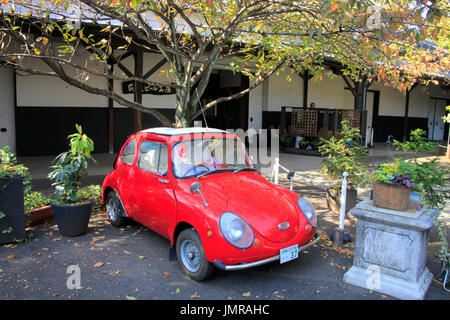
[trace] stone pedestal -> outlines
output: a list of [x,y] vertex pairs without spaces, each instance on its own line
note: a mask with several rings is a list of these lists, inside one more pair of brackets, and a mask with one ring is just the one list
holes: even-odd
[[[402,299],[424,299],[432,280],[433,276],[426,266],[429,231],[440,212],[436,210],[428,210],[422,209],[415,213],[404,212],[385,209],[373,206],[373,201],[368,199],[358,204],[349,213],[358,218],[353,266],[344,275],[344,282]],[[412,194],[411,198],[417,197],[416,193]]]

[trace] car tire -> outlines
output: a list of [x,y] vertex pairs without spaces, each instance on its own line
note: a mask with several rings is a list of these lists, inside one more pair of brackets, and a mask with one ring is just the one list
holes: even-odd
[[120,227],[126,224],[126,218],[122,216],[121,212],[122,210],[121,203],[118,198],[115,192],[113,191],[108,193],[106,203],[106,210],[109,216],[110,222],[113,227]]
[[209,278],[212,274],[214,270],[214,265],[207,260],[205,255],[203,246],[200,238],[197,232],[193,228],[183,230],[179,235],[176,242],[176,251],[178,260],[181,266],[191,279],[198,281],[203,281]]

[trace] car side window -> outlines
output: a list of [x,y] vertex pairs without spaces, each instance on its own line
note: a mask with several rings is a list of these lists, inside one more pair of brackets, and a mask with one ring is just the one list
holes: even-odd
[[140,145],[139,151],[138,168],[147,171],[155,173],[163,176],[167,174],[168,166],[168,150],[165,144],[152,141],[143,141]]
[[136,142],[133,140],[127,144],[123,150],[121,155],[120,158],[121,162],[126,163],[124,164],[132,165],[134,161],[135,157]]

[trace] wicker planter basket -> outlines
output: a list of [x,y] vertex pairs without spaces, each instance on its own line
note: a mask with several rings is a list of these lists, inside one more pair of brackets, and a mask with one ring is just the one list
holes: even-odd
[[407,210],[411,189],[403,185],[392,185],[384,183],[378,181],[374,181],[373,188],[373,202],[374,206],[394,210],[403,211]]

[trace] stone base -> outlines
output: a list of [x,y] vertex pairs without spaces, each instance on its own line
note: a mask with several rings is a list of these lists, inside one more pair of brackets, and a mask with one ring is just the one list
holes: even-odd
[[364,269],[353,265],[344,275],[344,282],[394,297],[405,300],[423,300],[431,284],[433,276],[426,266],[418,278],[417,282],[414,282],[387,275],[377,271],[379,271],[376,266],[372,266],[373,268]]

